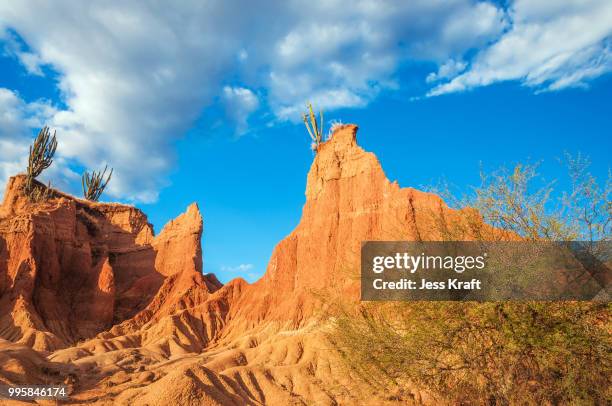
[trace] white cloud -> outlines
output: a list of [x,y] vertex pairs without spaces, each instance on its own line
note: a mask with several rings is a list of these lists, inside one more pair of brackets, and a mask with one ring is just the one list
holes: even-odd
[[[341,0],[232,1],[208,3],[186,1],[170,6],[163,2],[90,2],[29,0],[17,2],[0,2],[0,31],[7,45],[13,32],[17,34],[7,52],[18,58],[30,74],[44,74],[42,65],[56,71],[64,108],[49,106],[47,123],[57,129],[62,141],[57,162],[76,163],[94,169],[108,164],[116,169],[108,193],[113,197],[146,202],[154,201],[174,161],[173,142],[190,128],[208,105],[221,100],[239,135],[247,131],[250,114],[268,108],[280,120],[298,120],[307,100],[326,110],[365,106],[383,91],[402,87],[396,73],[406,60],[432,61],[439,67],[427,78],[439,84],[429,95],[466,89],[503,80],[518,79],[530,86],[550,90],[577,85],[610,70],[610,45],[603,39],[610,34],[610,1],[517,1],[510,13],[488,1],[464,0],[398,2],[394,0],[357,0],[349,5]],[[21,102],[22,120],[28,120],[35,105]],[[4,169],[15,160],[12,156],[1,160]]]
[[554,1],[519,0],[514,3],[510,13],[512,26],[498,41],[478,53],[466,72],[436,87],[429,92],[431,96],[460,91],[501,81],[520,80],[525,85],[540,90],[556,90],[576,86],[584,86],[588,80],[601,75],[612,70],[612,3],[608,0],[594,0],[578,1],[574,0]]
[[[348,8],[344,2],[336,1],[309,2],[304,8],[309,10],[274,43],[271,56],[269,81],[266,85],[269,91],[269,102],[276,115],[282,119],[299,120],[299,114],[309,100],[326,110],[331,110],[344,107],[364,107],[384,89],[396,89],[399,85],[395,74],[402,61],[409,58],[443,60],[452,55],[460,54],[495,38],[501,33],[506,24],[504,11],[488,3],[456,0],[446,2],[418,1],[405,2],[364,0],[353,3]],[[296,7],[300,2],[292,2]]]
[[36,54],[28,51],[24,49],[24,46],[12,32],[3,30],[2,26],[0,24],[0,41],[4,43],[3,49],[3,53],[5,56],[14,57],[19,61],[29,74],[40,76],[44,75],[41,67],[43,63],[40,57]]
[[167,7],[163,4],[126,3],[122,2],[98,4],[68,1],[50,2],[25,2],[0,3],[0,19],[21,36],[41,63],[48,64],[59,73],[59,84],[64,102],[69,108],[57,112],[47,123],[61,134],[61,156],[69,160],[77,160],[87,168],[101,168],[107,163],[116,170],[108,191],[110,195],[136,201],[154,201],[160,188],[168,182],[164,177],[174,162],[172,142],[187,130],[219,89],[224,70],[235,57],[234,44],[235,36],[226,35],[227,30],[236,29],[223,17],[229,10],[222,5],[211,7],[195,3],[185,7]]
[[236,124],[236,135],[242,135],[248,130],[248,118],[259,106],[259,100],[256,94],[250,89],[242,87],[236,87],[224,86],[222,96],[226,111],[226,114],[233,119]]
[[225,265],[220,268],[222,272],[233,273],[244,273],[253,274],[247,272],[250,271],[254,268],[253,264],[247,263],[249,264],[242,264],[235,266],[225,266]]
[[467,63],[463,61],[456,61],[451,58],[439,67],[438,71],[430,73],[426,78],[426,82],[430,83],[433,82],[445,79],[452,79],[463,71],[464,71],[467,66]]
[[221,272],[228,274],[233,274],[237,277],[241,277],[245,279],[250,283],[254,282],[262,276],[262,275],[254,270],[254,265],[249,263],[245,264],[241,264],[236,266],[224,266],[226,265],[220,267]]

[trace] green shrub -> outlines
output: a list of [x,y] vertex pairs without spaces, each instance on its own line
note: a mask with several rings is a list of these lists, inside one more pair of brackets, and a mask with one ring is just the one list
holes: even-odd
[[[386,393],[416,385],[434,394],[442,401],[471,405],[609,404],[612,373],[612,345],[609,303],[585,302],[377,302],[360,304],[357,311],[349,306],[335,306],[335,324],[329,337],[346,361],[345,366]],[[577,240],[584,241],[610,241],[612,224],[611,183],[610,176],[602,187],[587,170],[588,162],[584,158],[568,158],[571,187],[557,202],[552,200],[552,183],[537,189],[532,183],[537,178],[536,167],[519,165],[512,171],[498,171],[482,177],[482,184],[474,190],[473,196],[453,202],[455,207],[472,207],[459,219],[449,220],[439,211],[431,211],[433,228],[448,240],[476,239],[492,241],[511,236],[533,241]],[[443,194],[453,203],[447,189]]]

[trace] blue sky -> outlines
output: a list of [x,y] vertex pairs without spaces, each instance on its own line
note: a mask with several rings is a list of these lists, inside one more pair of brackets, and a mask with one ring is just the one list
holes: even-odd
[[259,3],[257,10],[248,2],[184,2],[170,10],[155,2],[126,5],[110,2],[95,7],[79,2],[33,3],[26,1],[0,4],[0,190],[8,176],[23,169],[29,142],[43,123],[57,129],[60,145],[55,166],[45,175],[61,188],[78,194],[82,168],[101,168],[108,162],[116,171],[105,199],[135,203],[147,213],[157,230],[196,200],[204,215],[205,231],[203,240],[205,271],[217,273],[224,282],[238,275],[252,281],[262,274],[275,244],[297,226],[303,205],[306,175],[313,157],[299,114],[308,100],[325,109],[326,119],[359,124],[359,143],[377,154],[389,178],[405,186],[422,187],[445,179],[462,189],[477,183],[480,166],[491,169],[521,161],[542,161],[541,173],[548,178],[562,177],[563,170],[556,160],[565,152],[588,154],[595,174],[604,179],[611,164],[612,129],[612,4],[608,1],[523,1],[496,3],[461,0],[407,3],[357,1],[350,9],[335,1],[310,2],[307,14],[301,1]]

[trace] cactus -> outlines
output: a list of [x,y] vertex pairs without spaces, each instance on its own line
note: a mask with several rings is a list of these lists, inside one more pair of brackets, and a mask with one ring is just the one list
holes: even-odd
[[49,129],[46,125],[40,131],[34,142],[30,147],[29,152],[29,157],[27,171],[26,191],[29,196],[34,192],[34,180],[46,169],[52,164],[54,155],[57,147],[57,141],[55,133],[51,136]]
[[313,142],[312,147],[313,151],[318,152],[318,149],[323,140],[322,136],[323,132],[323,113],[324,112],[320,111],[320,125],[317,125],[316,117],[313,110],[312,106],[309,102],[308,107],[308,112],[303,114],[302,116],[304,123]]
[[84,198],[91,201],[98,201],[101,195],[108,184],[111,178],[113,171],[112,167],[107,177],[106,174],[108,167],[107,165],[103,171],[92,171],[91,175],[87,170],[82,177],[82,183]]

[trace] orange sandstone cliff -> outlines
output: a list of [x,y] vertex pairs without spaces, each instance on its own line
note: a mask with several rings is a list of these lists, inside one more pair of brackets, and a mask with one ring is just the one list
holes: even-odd
[[15,342],[25,344],[37,350],[50,351],[69,346],[80,340],[90,338],[124,320],[131,318],[147,307],[168,278],[176,278],[174,274],[193,275],[193,283],[201,283],[209,293],[219,288],[220,282],[203,276],[200,243],[202,231],[202,219],[196,205],[191,206],[187,212],[171,223],[156,238],[144,214],[138,209],[124,205],[87,202],[58,193],[51,201],[43,204],[30,204],[20,191],[26,178],[19,176],[10,179],[0,214],[0,305],[3,311],[0,321],[0,337]]
[[[0,211],[0,383],[68,383],[72,402],[107,404],[332,404],[395,403],[365,384],[357,388],[326,339],[325,297],[336,296],[357,304],[359,297],[358,265],[362,240],[437,240],[442,238],[432,222],[432,212],[460,222],[465,212],[450,210],[438,196],[390,183],[375,156],[356,145],[357,126],[345,125],[336,130],[330,139],[319,147],[308,176],[302,219],[294,231],[275,247],[265,275],[251,286],[240,278],[223,285],[212,275],[203,274],[200,239],[204,228],[197,204],[166,225],[157,237],[142,211],[126,205],[87,202],[58,192],[44,204],[29,204],[21,191],[24,177],[11,178]],[[426,400],[416,391],[411,398]]]
[[308,174],[306,190],[306,199],[300,223],[293,232],[276,246],[263,279],[248,287],[238,304],[232,308],[232,318],[250,321],[251,326],[262,320],[289,321],[291,326],[296,327],[306,323],[319,306],[318,294],[339,296],[357,301],[359,297],[359,281],[360,251],[362,242],[372,240],[441,240],[440,229],[434,222],[440,214],[455,221],[461,221],[462,213],[449,209],[439,196],[410,188],[400,188],[398,184],[387,179],[375,155],[360,148],[356,141],[357,125],[344,125],[334,133],[330,140],[321,145]]

